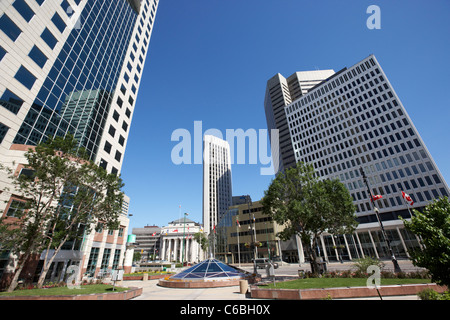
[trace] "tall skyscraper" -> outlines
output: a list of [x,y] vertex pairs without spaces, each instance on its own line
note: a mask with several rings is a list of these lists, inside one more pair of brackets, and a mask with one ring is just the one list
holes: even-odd
[[203,223],[205,232],[211,234],[218,222],[232,204],[231,164],[230,149],[228,142],[212,135],[204,135],[203,152]]
[[274,167],[282,171],[286,168],[288,168],[295,164],[295,158],[292,147],[290,134],[284,110],[284,107],[308,92],[308,90],[325,79],[334,74],[334,70],[318,70],[312,71],[297,72],[286,78],[279,73],[267,81],[267,84],[264,104],[267,124],[269,130],[274,129],[279,129],[279,144],[273,144],[271,140],[271,149]]
[[[91,159],[111,173],[120,173],[127,140],[159,0],[1,0],[0,8],[0,161],[11,166],[14,161],[20,165],[26,160],[23,156],[28,145],[35,145],[43,141],[49,136],[63,136],[69,133],[73,134],[81,147],[85,148]],[[113,232],[104,230],[86,236],[82,244],[78,243],[69,248],[71,259],[80,263],[83,272],[94,274],[101,268],[116,268],[122,263],[129,221],[126,212],[120,216],[120,229]],[[0,198],[8,203],[1,202],[0,209],[6,215],[13,203],[10,193],[0,191]],[[55,260],[59,273],[65,268],[67,260],[62,255]],[[4,190],[8,183],[2,175],[0,179],[0,190]],[[0,260],[0,276],[2,271]]]
[[64,135],[70,132],[78,139],[80,146],[85,148],[92,159],[110,172],[120,172],[134,108],[158,4],[158,0],[81,1],[77,0],[50,1],[38,0],[7,0],[0,3],[0,28],[2,36],[0,40],[0,66],[2,73],[0,84],[0,97],[3,110],[0,115],[1,134],[0,138],[2,151],[8,150],[12,144],[35,145],[44,140],[49,135]]
[[[359,248],[368,255],[384,257],[388,255],[386,244],[381,236],[378,221],[371,205],[370,196],[361,175],[360,168],[364,169],[373,195],[380,195],[381,199],[375,201],[396,254],[402,256],[406,255],[406,247],[417,244],[415,237],[407,232],[398,216],[410,218],[409,208],[413,207],[420,210],[435,198],[449,195],[449,188],[427,148],[388,79],[374,55],[371,55],[349,68],[345,68],[316,85],[305,94],[292,102],[284,108],[296,163],[302,161],[313,165],[319,177],[324,179],[337,178],[347,187],[353,198],[357,209],[356,213],[360,224],[355,238],[346,240],[361,244]],[[413,202],[404,200],[402,192],[410,196]],[[353,250],[359,250],[356,244]],[[365,240],[369,246],[363,245]]]

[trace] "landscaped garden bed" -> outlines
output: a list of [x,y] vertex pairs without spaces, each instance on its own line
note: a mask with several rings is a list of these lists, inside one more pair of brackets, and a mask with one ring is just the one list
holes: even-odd
[[[344,287],[359,287],[366,286],[367,278],[328,278],[323,277],[319,278],[311,278],[299,279],[281,282],[259,285],[259,287],[271,289],[302,289],[321,288]],[[395,285],[416,284],[420,284],[429,283],[432,281],[429,279],[418,279],[384,278],[380,280],[380,285]]]
[[[114,285],[100,284],[87,284],[85,285],[80,285],[79,289],[74,288],[72,289],[66,286],[56,286],[48,288],[36,289],[35,288],[29,289],[26,288],[13,291],[14,292],[0,292],[0,297],[7,296],[22,296],[45,295],[75,295],[82,294],[105,293],[111,293]],[[128,288],[118,287],[117,286],[114,288],[114,292],[120,292],[128,290]]]
[[320,276],[314,275],[308,272],[304,274],[298,279],[268,283],[261,283],[251,287],[252,298],[267,299],[287,299],[291,300],[304,299],[331,299],[365,297],[376,297],[394,295],[416,295],[425,290],[431,290],[441,293],[446,291],[446,287],[439,286],[433,283],[429,275],[426,271],[422,271],[407,273],[404,272],[396,273],[385,271],[380,271],[380,283],[375,290],[373,279],[368,280],[369,274],[359,271],[349,270],[347,271],[325,273]]
[[160,272],[156,271],[158,272],[138,272],[126,274],[124,274],[123,279],[124,280],[143,280],[144,278],[144,274],[146,274],[148,280],[159,279],[160,279],[164,278],[173,274],[172,272],[163,272],[165,271]]

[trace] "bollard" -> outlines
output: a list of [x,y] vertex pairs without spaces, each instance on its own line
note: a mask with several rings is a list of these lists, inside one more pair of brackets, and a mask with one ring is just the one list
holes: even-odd
[[248,281],[246,280],[240,280],[239,283],[240,288],[240,292],[241,294],[245,294],[247,292],[248,288]]

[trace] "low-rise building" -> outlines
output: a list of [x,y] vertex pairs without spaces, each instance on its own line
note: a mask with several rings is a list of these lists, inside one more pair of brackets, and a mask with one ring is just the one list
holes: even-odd
[[140,262],[145,262],[153,260],[159,259],[160,253],[160,242],[161,228],[157,226],[148,226],[148,225],[143,228],[132,228],[132,234],[136,235],[136,240],[135,247],[134,251],[140,253],[141,257]]

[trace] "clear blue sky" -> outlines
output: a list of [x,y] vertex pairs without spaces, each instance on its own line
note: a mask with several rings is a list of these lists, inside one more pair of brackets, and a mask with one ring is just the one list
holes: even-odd
[[[266,81],[278,72],[287,77],[298,70],[333,69],[337,71],[344,67],[349,67],[373,53],[377,58],[447,182],[450,183],[450,94],[450,35],[450,2],[446,0],[421,1],[407,0],[368,1],[364,0],[329,1],[277,0],[160,0],[159,6],[128,140],[122,172],[126,193],[131,197],[130,210],[130,229],[147,225],[163,226],[179,217],[179,213],[189,212],[191,220],[202,222],[202,164],[176,165],[171,162],[171,151],[177,143],[170,140],[172,132],[181,127],[193,133],[194,121],[202,121],[203,130],[216,127],[224,133],[226,129],[267,129],[263,105]],[[232,165],[233,195],[249,194],[255,202],[262,197],[273,177],[260,175],[261,165]],[[367,7],[374,4],[381,8],[381,30],[370,30],[366,27]]]

